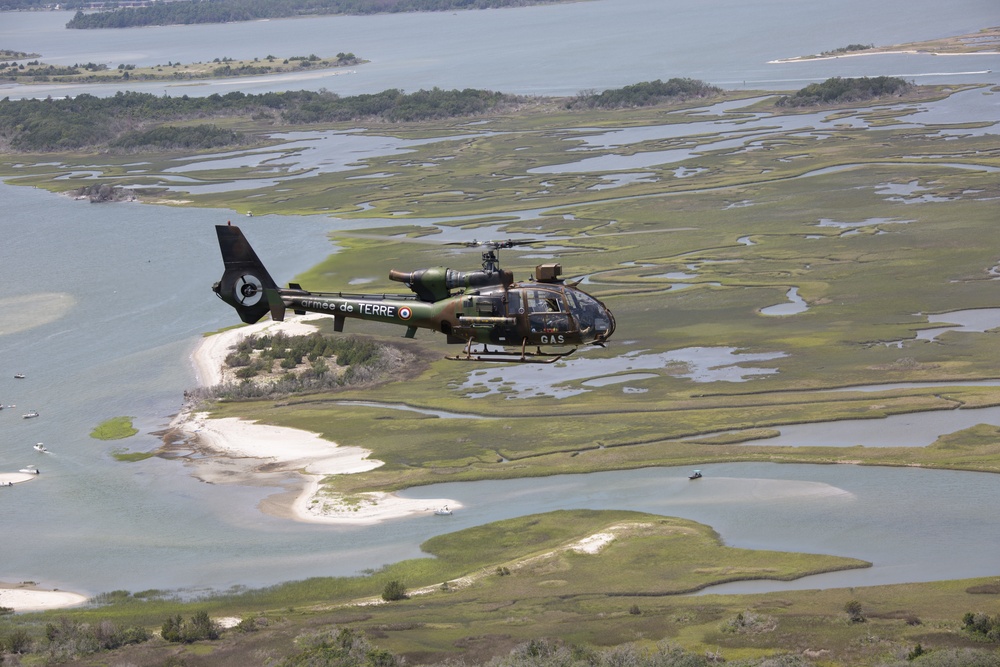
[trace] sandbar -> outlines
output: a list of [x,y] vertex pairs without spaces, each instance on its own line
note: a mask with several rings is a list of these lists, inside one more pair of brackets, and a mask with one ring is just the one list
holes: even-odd
[[767,61],[767,64],[781,64],[846,58],[865,57],[880,55],[921,55],[944,56],[971,56],[980,55],[997,56],[1000,52],[994,51],[952,52],[939,52],[914,49],[904,49],[900,50],[872,50],[802,56],[798,56]]
[[6,487],[32,480],[37,478],[37,475],[28,473],[16,472],[8,472],[6,473],[0,473],[0,487]]
[[24,584],[12,584],[0,583],[0,606],[20,611],[42,611],[79,605],[88,601],[85,596],[70,592],[54,590],[43,590]]

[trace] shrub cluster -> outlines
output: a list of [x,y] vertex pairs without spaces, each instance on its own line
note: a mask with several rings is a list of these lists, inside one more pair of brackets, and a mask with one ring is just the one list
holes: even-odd
[[280,661],[277,667],[310,667],[322,665],[336,665],[340,667],[396,667],[402,663],[396,656],[385,650],[375,648],[364,636],[352,630],[344,628],[339,630],[333,630],[298,639],[300,648],[298,652]]
[[[577,646],[569,646],[549,639],[542,638],[531,640],[514,648],[509,655],[495,658],[486,663],[485,667],[707,667],[710,663],[707,658],[687,651],[668,641],[662,641],[654,645],[626,643],[600,651]],[[792,665],[806,665],[804,661],[781,663]]]
[[963,617],[963,630],[978,638],[993,642],[1000,642],[1000,615],[991,616],[988,614],[980,612],[968,612]]
[[667,102],[682,101],[688,99],[706,97],[720,93],[721,89],[701,81],[688,78],[672,78],[665,82],[658,80],[634,84],[617,89],[607,90],[601,93],[585,92],[572,99],[568,104],[568,108],[627,108],[651,106]]
[[114,149],[131,150],[167,150],[213,148],[248,143],[244,134],[210,125],[202,125],[181,127],[165,125],[146,130],[126,132],[110,142],[109,146]]
[[831,51],[824,52],[820,55],[831,55],[851,53],[869,50],[874,48],[874,43],[864,44],[855,43],[835,49]]
[[409,356],[400,350],[365,338],[353,337],[325,336],[318,332],[305,336],[289,336],[281,332],[271,335],[257,335],[244,337],[225,359],[226,367],[236,370],[237,383],[226,383],[202,392],[213,398],[236,400],[303,392],[330,390],[349,385],[363,384],[377,381],[393,372],[403,363],[409,363]]
[[120,625],[107,620],[91,623],[83,623],[63,618],[57,622],[46,624],[44,634],[45,638],[44,651],[52,659],[63,659],[115,649],[126,645],[143,643],[152,637],[144,627]]
[[[603,650],[595,650],[577,646],[568,646],[560,642],[540,637],[518,645],[508,654],[480,664],[484,667],[706,667],[710,664],[707,658],[686,651],[665,640],[652,647],[629,643]],[[337,665],[341,667],[395,667],[401,663],[397,657],[387,651],[375,649],[364,636],[349,629],[334,630],[300,638],[299,651],[278,663],[278,667],[302,667],[316,665]],[[750,661],[738,663],[740,667],[762,664],[804,667],[810,663],[796,656],[789,656],[787,661],[778,656],[767,661]],[[460,661],[456,663],[449,661],[445,665],[468,664]]]
[[381,595],[381,598],[385,601],[397,601],[409,598],[408,597],[405,586],[400,580],[390,580],[385,586]]
[[45,67],[34,67],[32,63],[23,64],[9,63],[0,63],[0,77],[16,80],[18,78],[29,78],[35,81],[43,81],[53,76],[70,76],[79,74],[82,72],[75,67],[57,67],[53,65]]
[[775,104],[780,107],[791,107],[814,106],[826,104],[851,103],[865,101],[878,98],[902,95],[913,88],[913,84],[897,77],[881,76],[854,78],[833,77],[821,83],[811,84],[791,95],[781,97]]
[[725,633],[740,634],[758,634],[771,632],[775,630],[777,626],[777,622],[773,617],[747,610],[749,611],[739,613],[734,617],[723,622],[720,626],[720,630]]
[[218,639],[220,635],[220,627],[208,615],[206,611],[200,611],[185,621],[180,614],[168,618],[161,627],[161,635],[165,641],[184,643],[192,643],[196,641]]

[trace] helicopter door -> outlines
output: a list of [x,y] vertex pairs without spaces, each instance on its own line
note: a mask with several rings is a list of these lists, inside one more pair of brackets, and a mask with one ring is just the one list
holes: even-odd
[[[567,308],[560,292],[541,289],[525,289],[529,325],[531,333],[548,334],[564,334],[570,330],[570,321]],[[556,339],[550,342],[563,342]]]

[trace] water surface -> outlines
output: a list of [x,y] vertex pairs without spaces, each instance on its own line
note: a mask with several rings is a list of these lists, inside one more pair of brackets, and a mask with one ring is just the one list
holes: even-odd
[[[554,5],[494,10],[320,17],[210,25],[150,27],[126,30],[68,30],[63,27],[73,12],[5,12],[0,23],[0,42],[6,49],[42,53],[42,60],[59,66],[86,62],[151,65],[173,62],[208,62],[225,57],[243,59],[351,52],[371,62],[347,69],[201,83],[130,83],[128,88],[158,94],[199,96],[236,90],[252,93],[289,89],[330,90],[340,94],[374,93],[394,87],[405,90],[482,88],[512,93],[562,96],[673,77],[689,77],[727,88],[790,90],[834,76],[898,76],[924,84],[998,81],[1000,56],[881,55],[769,65],[772,60],[818,53],[857,43],[885,45],[970,33],[997,24],[994,0],[955,0],[946,4],[932,0],[842,0],[838,3],[796,2],[792,0],[720,0],[711,4],[656,0],[597,0]],[[0,96],[111,95],[122,85],[67,86],[63,85],[17,86],[0,84]]]

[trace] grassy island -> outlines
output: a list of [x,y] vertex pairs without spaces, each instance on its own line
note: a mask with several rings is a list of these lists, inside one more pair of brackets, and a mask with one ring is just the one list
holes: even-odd
[[131,417],[125,416],[120,416],[109,419],[99,424],[90,434],[92,438],[103,440],[118,440],[128,438],[139,432],[133,425]]
[[263,58],[240,60],[224,57],[205,63],[169,63],[142,67],[130,64],[120,64],[114,68],[104,64],[87,63],[58,67],[44,63],[35,55],[10,52],[0,53],[0,79],[24,84],[51,83],[106,83],[136,81],[192,81],[217,78],[258,76],[312,71],[358,65],[366,62],[353,54],[342,52],[333,57],[321,58],[313,54],[280,59],[270,54]]

